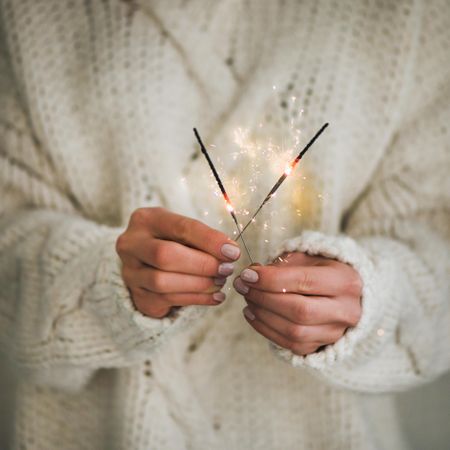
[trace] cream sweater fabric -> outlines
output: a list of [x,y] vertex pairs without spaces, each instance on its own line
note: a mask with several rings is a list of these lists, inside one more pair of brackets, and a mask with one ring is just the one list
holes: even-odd
[[[21,374],[16,395],[14,447],[32,449],[341,449],[404,448],[391,393],[430,381],[449,368],[449,225],[450,17],[446,1],[338,2],[235,0],[117,1],[1,0],[3,43],[0,76],[0,342]],[[242,319],[243,300],[229,289],[229,300],[217,308],[187,307],[174,317],[156,321],[135,311],[121,278],[114,243],[134,208],[159,205],[199,218],[232,234],[233,230],[203,160],[199,157],[191,127],[198,125],[228,181],[232,178],[242,188],[253,183],[255,192],[242,195],[240,206],[253,210],[278,175],[260,154],[232,156],[234,127],[247,127],[253,139],[280,141],[290,134],[291,123],[302,130],[302,144],[327,120],[332,124],[246,237],[259,261],[288,249],[325,255],[354,265],[364,281],[362,321],[334,345],[304,358],[271,346]],[[292,98],[305,110],[299,120]],[[261,176],[255,181],[252,177],[256,165]]]

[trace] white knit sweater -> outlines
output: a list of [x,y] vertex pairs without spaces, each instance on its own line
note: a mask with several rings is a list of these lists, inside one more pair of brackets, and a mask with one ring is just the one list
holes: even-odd
[[[449,368],[449,229],[450,15],[445,1],[338,2],[237,0],[159,0],[121,1],[1,0],[3,38],[0,74],[0,343],[21,375],[16,395],[14,447],[32,449],[342,449],[403,448],[403,443],[390,393],[431,380]],[[325,120],[332,124],[260,217],[260,224],[246,234],[259,261],[286,249],[320,254],[352,264],[364,279],[362,321],[336,344],[304,358],[271,346],[242,319],[243,300],[229,289],[229,300],[217,308],[186,307],[174,317],[157,321],[135,311],[121,277],[113,243],[136,207],[159,205],[201,219],[232,234],[233,229],[214,190],[206,163],[198,155],[191,127],[199,127],[227,179],[255,189],[236,202],[253,210],[278,175],[259,153],[232,158],[232,130],[237,126],[247,127],[255,140],[271,137],[275,143],[289,136],[291,120],[301,129],[303,144]],[[298,120],[293,98],[305,111]],[[255,166],[261,175],[253,181]]]

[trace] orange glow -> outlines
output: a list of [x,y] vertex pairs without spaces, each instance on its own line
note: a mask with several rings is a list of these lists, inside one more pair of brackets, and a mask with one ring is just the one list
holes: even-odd
[[294,169],[297,164],[297,163],[295,160],[288,165],[286,166],[285,171],[284,170],[285,175],[290,175]]

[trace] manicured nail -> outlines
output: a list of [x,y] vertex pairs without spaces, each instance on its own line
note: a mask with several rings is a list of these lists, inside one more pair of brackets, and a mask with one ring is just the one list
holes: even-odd
[[217,302],[223,302],[225,300],[226,296],[223,292],[217,292],[213,294],[213,299]]
[[214,279],[214,284],[217,286],[223,286],[226,282],[226,278],[221,278],[219,277]]
[[226,276],[228,276],[232,274],[234,270],[234,265],[233,263],[225,262],[226,263],[221,263],[218,268],[218,271],[219,275]]
[[244,281],[251,282],[257,282],[259,277],[257,272],[251,269],[245,269],[241,272],[240,276]]
[[243,295],[247,294],[249,291],[249,287],[245,285],[239,277],[235,279],[233,285],[237,292],[238,292]]
[[212,285],[207,289],[204,291],[203,292],[203,293],[208,294],[212,294],[219,291],[223,287],[215,284],[213,285]]
[[248,307],[246,307],[243,309],[243,313],[246,318],[251,321],[255,320],[255,316],[252,312]]
[[230,259],[235,260],[239,258],[240,254],[240,249],[236,245],[228,244],[224,244],[221,249],[222,254],[226,257]]

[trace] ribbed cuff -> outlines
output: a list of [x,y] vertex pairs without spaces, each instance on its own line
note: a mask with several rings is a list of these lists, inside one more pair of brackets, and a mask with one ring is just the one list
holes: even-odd
[[[345,236],[328,236],[318,232],[305,232],[299,237],[285,241],[273,256],[277,256],[285,252],[298,251],[335,259],[352,266],[359,274],[363,282],[362,297],[362,315],[358,324],[353,328],[348,329],[344,336],[334,344],[326,346],[323,350],[306,356],[299,356],[274,344],[272,346],[276,354],[296,367],[302,366],[317,370],[337,384],[346,385],[352,383],[351,370],[356,367],[360,367],[380,353],[388,341],[393,340],[402,304],[395,292],[396,278],[397,272],[390,258],[383,259],[380,265],[380,258],[373,259],[365,248],[354,240]],[[377,238],[375,242],[371,239],[370,246],[393,249],[398,245],[387,239]]]
[[97,317],[103,322],[111,334],[112,338],[125,358],[134,360],[145,358],[153,348],[163,343],[171,334],[191,321],[196,319],[202,315],[204,308],[197,306],[181,307],[167,317],[160,319],[151,318],[142,314],[135,308],[127,288],[121,276],[121,262],[115,250],[115,242],[119,232],[109,232],[105,239],[95,281],[90,293],[89,300]]

